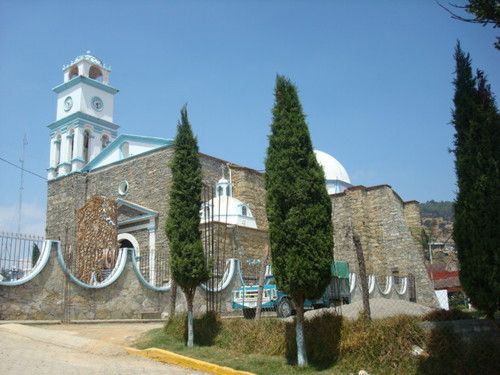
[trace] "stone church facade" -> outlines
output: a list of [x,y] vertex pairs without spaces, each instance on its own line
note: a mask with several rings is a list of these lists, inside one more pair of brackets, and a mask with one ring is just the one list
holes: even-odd
[[[144,276],[152,285],[160,286],[169,281],[168,261],[169,250],[164,228],[168,212],[168,199],[172,178],[169,166],[173,153],[172,142],[166,139],[118,134],[118,125],[113,123],[113,97],[117,90],[109,86],[110,69],[92,55],[86,54],[79,57],[64,68],[65,82],[54,89],[58,96],[57,121],[49,125],[51,132],[51,154],[49,170],[46,235],[48,239],[60,240],[64,251],[77,251],[77,213],[92,197],[101,196],[116,199],[118,206],[118,218],[116,224],[119,243],[125,247],[134,247],[145,265]],[[326,182],[332,203],[335,247],[331,258],[348,261],[353,273],[358,269],[351,233],[356,232],[360,236],[368,272],[377,275],[411,276],[414,281],[414,301],[433,307],[436,303],[432,284],[425,269],[422,249],[412,235],[412,229],[421,227],[417,202],[405,202],[387,185],[372,187],[352,186],[345,170],[332,156],[316,151],[318,160],[325,170]],[[222,215],[219,209],[217,219],[203,222],[200,227],[202,235],[209,224],[218,244],[220,259],[237,258],[241,261],[242,272],[248,284],[256,281],[260,267],[259,263],[268,240],[265,207],[265,193],[263,173],[204,154],[200,154],[204,184],[210,192],[224,179],[230,187],[226,210],[234,210],[233,215]],[[218,197],[216,188],[210,199]]]

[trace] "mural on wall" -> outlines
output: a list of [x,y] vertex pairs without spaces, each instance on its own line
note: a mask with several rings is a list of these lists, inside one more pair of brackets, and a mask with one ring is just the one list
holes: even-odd
[[92,284],[103,281],[111,272],[115,265],[118,253],[117,230],[117,225],[118,207],[115,199],[101,196],[93,196],[77,212],[77,255],[75,275],[79,279],[88,284]]

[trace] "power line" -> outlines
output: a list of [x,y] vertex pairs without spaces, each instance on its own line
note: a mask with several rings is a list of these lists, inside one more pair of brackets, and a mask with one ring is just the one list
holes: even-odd
[[22,207],[23,200],[24,180],[24,166],[25,156],[26,146],[28,143],[27,138],[25,133],[23,138],[22,147],[22,156],[20,160],[21,164],[21,170],[20,183],[19,194],[18,215],[18,220],[17,233],[21,233],[21,229]]
[[36,173],[23,168],[23,167],[17,165],[1,157],[0,156],[0,161],[2,161],[8,164],[25,172],[26,172],[46,181],[48,179]]

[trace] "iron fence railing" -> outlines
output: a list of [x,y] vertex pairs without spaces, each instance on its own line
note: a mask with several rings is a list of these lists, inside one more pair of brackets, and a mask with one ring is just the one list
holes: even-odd
[[16,233],[0,232],[0,281],[15,281],[27,276],[36,265],[40,257],[43,247],[44,237],[39,235],[35,235]]

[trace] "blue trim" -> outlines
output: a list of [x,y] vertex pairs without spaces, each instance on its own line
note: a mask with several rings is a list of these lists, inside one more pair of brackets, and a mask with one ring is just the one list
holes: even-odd
[[80,83],[84,83],[112,94],[116,94],[119,90],[95,80],[81,75],[75,77],[68,81],[53,88],[53,92],[60,93]]
[[139,205],[133,203],[129,201],[119,198],[117,199],[116,200],[118,205],[123,205],[135,210],[142,212],[143,212],[148,215],[154,216],[158,216],[158,212]]
[[126,253],[121,255],[123,257],[120,263],[114,266],[118,268],[115,273],[111,278],[106,280],[99,284],[95,285],[88,284],[83,282],[76,277],[71,272],[66,266],[62,253],[62,251],[59,240],[58,242],[57,251],[57,259],[63,271],[68,277],[72,282],[81,287],[87,289],[101,289],[109,286],[115,282],[119,278],[123,272],[126,266],[127,260],[129,254],[128,249],[121,250]]
[[152,214],[146,214],[144,215],[139,215],[132,218],[121,221],[118,222],[119,225],[126,225],[142,221],[147,220],[149,221],[152,218],[157,216],[157,213],[156,215]]
[[[173,140],[169,139],[154,137],[132,135],[122,134],[115,139],[91,161],[85,166],[84,171],[90,171],[94,169],[101,162],[115,150],[120,148],[123,143],[133,141],[148,143],[148,144],[167,147],[173,145]],[[152,151],[157,149],[153,149],[148,151],[138,154],[130,156],[127,158],[122,159],[106,165],[104,166],[108,166],[127,159],[133,157],[145,154]]]
[[85,164],[85,160],[81,158],[77,157],[76,157],[72,159],[71,162],[77,161],[84,162]]
[[135,255],[135,249],[129,249],[129,253],[132,261],[133,269],[136,275],[136,276],[142,285],[147,288],[154,291],[163,292],[169,291],[171,288],[170,282],[168,285],[161,287],[157,287],[152,285],[145,279],[138,266],[137,262],[137,258],[140,258],[136,256]]
[[76,127],[83,125],[86,123],[90,123],[91,125],[103,127],[107,129],[117,130],[119,126],[111,122],[92,116],[80,111],[79,111],[52,123],[46,126],[51,130],[55,130],[60,127],[73,125]]
[[61,162],[63,163],[59,163],[58,166],[59,167],[66,165],[71,166],[71,163],[65,162]]

